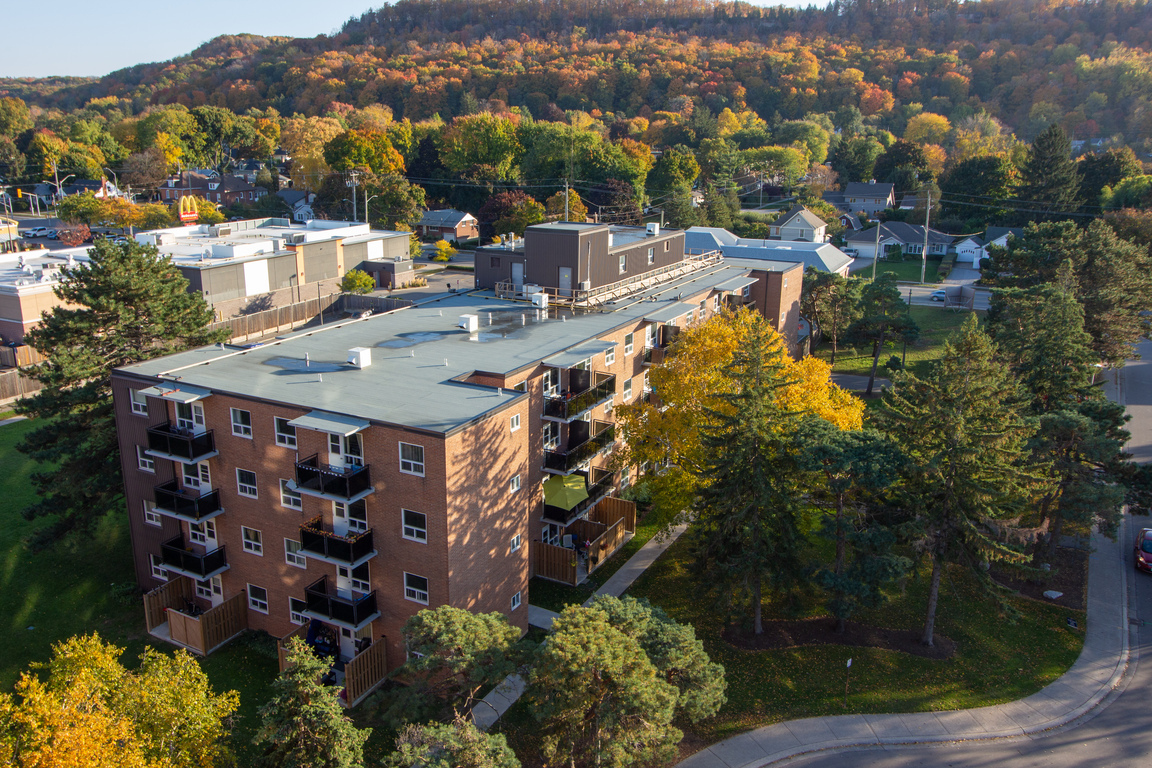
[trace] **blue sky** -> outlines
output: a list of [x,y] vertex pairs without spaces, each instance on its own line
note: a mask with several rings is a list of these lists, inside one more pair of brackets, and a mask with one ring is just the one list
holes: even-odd
[[[33,0],[3,0],[2,25],[6,32],[0,52],[0,77],[40,77],[54,75],[97,76],[139,63],[167,60],[188,52],[218,35],[242,33],[310,37],[336,30],[347,20],[381,4],[378,0],[198,0],[190,3],[170,0],[59,0],[41,5]],[[807,6],[810,0],[752,1],[762,5]]]

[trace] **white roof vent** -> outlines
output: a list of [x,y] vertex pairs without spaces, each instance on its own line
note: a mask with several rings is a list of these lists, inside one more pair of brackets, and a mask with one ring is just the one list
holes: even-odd
[[660,233],[660,224],[653,222],[647,224],[646,230],[648,236],[658,236]]
[[461,328],[470,333],[478,333],[478,315],[473,314],[460,315],[457,327]]
[[347,359],[347,363],[358,369],[363,369],[371,366],[371,348],[363,347],[357,347],[349,350]]
[[547,309],[548,305],[548,294],[542,291],[531,294],[531,302],[536,308]]

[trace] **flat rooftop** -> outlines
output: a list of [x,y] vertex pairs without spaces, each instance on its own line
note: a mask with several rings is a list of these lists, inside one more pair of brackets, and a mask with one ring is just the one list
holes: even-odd
[[76,265],[88,261],[87,247],[51,251],[46,249],[0,254],[0,292],[9,293],[33,293],[52,290],[62,276],[59,270],[64,267]]
[[[749,268],[721,262],[578,315],[553,306],[545,319],[529,303],[500,300],[489,291],[450,294],[423,304],[371,317],[304,331],[252,349],[219,346],[202,348],[121,368],[122,372],[163,379],[210,390],[347,415],[375,422],[449,435],[527,395],[517,391],[463,383],[474,371],[509,375],[678,303],[689,295],[707,290],[749,273]],[[347,351],[357,347],[371,348],[372,365],[360,370],[346,363]],[[461,315],[478,315],[478,331],[472,334],[458,326]]]

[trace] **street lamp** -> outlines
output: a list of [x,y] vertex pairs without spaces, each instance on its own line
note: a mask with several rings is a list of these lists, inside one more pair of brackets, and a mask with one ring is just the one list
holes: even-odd
[[364,209],[365,213],[365,223],[370,224],[370,220],[369,213],[368,204],[371,200],[376,199],[380,195],[373,195],[370,197],[367,196],[367,188],[365,191]]

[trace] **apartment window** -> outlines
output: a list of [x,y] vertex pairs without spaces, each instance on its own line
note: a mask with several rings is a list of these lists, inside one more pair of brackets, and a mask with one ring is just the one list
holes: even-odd
[[545,372],[543,378],[543,393],[545,397],[555,396],[558,393],[560,376],[558,369],[549,367]]
[[521,476],[518,474],[511,478],[510,483],[509,492],[514,493],[520,490],[521,486]]
[[646,371],[643,375],[643,387],[644,391],[650,391],[651,387],[649,381],[649,373]]
[[296,428],[290,424],[288,419],[277,417],[274,419],[275,437],[275,441],[277,445],[293,448],[297,447]]
[[238,494],[245,497],[254,498],[258,498],[258,493],[256,473],[243,469],[236,469]]
[[215,576],[208,580],[196,582],[195,593],[197,597],[205,599],[212,600],[216,597],[222,596],[222,581],[220,576]]
[[214,547],[216,539],[215,521],[209,520],[202,523],[189,523],[189,538],[192,543],[196,543],[207,547],[210,541]]
[[560,433],[559,423],[550,421],[545,423],[543,430],[543,441],[545,450],[553,450],[559,445]]
[[301,542],[286,538],[284,539],[285,557],[286,563],[295,567],[302,568],[307,568],[307,560],[305,555],[301,553]]
[[185,488],[209,488],[211,484],[210,471],[207,462],[194,463],[196,464],[181,463],[181,473],[183,484]]
[[205,418],[202,404],[198,403],[176,403],[176,424],[178,428],[195,432],[201,429],[205,426]]
[[629,402],[632,398],[632,393],[633,389],[632,385],[632,381],[633,380],[629,379],[625,381],[623,389],[623,402],[625,403]]
[[634,333],[628,333],[624,339],[624,352],[625,356],[632,355],[634,348]]
[[285,479],[280,479],[280,487],[281,505],[287,508],[299,510],[302,509],[302,502],[301,495],[289,488],[289,480]]
[[615,360],[615,349],[613,348],[605,351],[605,360],[604,362],[606,367],[614,364]]
[[248,602],[249,608],[267,614],[268,612],[268,597],[266,589],[252,584],[247,585]]
[[153,473],[155,472],[155,463],[154,459],[146,454],[143,446],[137,446],[136,448],[138,463],[138,469],[146,472]]
[[334,519],[346,520],[349,530],[361,532],[368,530],[366,507],[365,501],[362,499],[349,505],[338,501],[333,501],[333,513]]
[[742,296],[746,299],[750,297],[751,293],[751,286],[744,286],[742,290]]
[[152,577],[162,581],[168,581],[168,574],[164,566],[162,559],[157,555],[149,555],[150,569]]
[[783,288],[787,289],[788,285],[788,278],[784,276],[783,281]]
[[707,304],[706,300],[701,300],[699,303],[699,313],[701,320],[704,320],[706,315],[706,308]]
[[670,250],[670,241],[665,241],[664,244],[664,251],[667,252]]
[[364,563],[356,568],[350,569],[345,566],[337,566],[338,576],[349,579],[352,590],[359,592],[366,593],[371,591],[369,564]]
[[511,601],[511,610],[516,610],[521,604],[521,592],[518,592],[513,595]]
[[424,456],[424,450],[422,446],[400,442],[400,471],[404,473],[413,474],[423,476],[425,471]]
[[713,297],[713,311],[719,311],[720,307],[721,299],[719,295]]
[[427,519],[425,514],[409,510],[402,510],[403,523],[402,534],[405,539],[426,543],[427,539]]
[[261,531],[242,526],[241,528],[242,536],[243,550],[249,553],[262,556],[262,536]]
[[629,484],[630,476],[630,468],[626,466],[621,468],[619,478],[620,476],[620,486],[625,487]]
[[146,524],[157,526],[161,526],[162,524],[161,516],[155,512],[155,502],[150,500],[143,500],[144,520]]
[[251,412],[240,409],[230,408],[231,416],[232,434],[238,436],[252,438],[252,431]]
[[785,324],[786,318],[786,313],[781,313],[780,320],[781,325]]
[[512,537],[510,545],[510,553],[515,553],[521,548],[522,542],[522,534],[517,534]]
[[513,386],[512,389],[516,391],[523,392],[527,392],[527,381],[522,381]]
[[695,315],[694,311],[689,311],[686,315],[686,325],[691,325],[694,320]]
[[513,414],[510,419],[510,431],[514,432],[520,429],[521,423],[521,418],[520,414]]
[[654,256],[655,248],[647,248],[647,261],[648,265],[654,265]]
[[619,274],[626,274],[626,255],[620,255],[618,259],[619,269]]
[[291,597],[289,599],[289,618],[291,623],[295,625],[303,625],[308,622],[308,618],[304,613],[306,606],[306,601]]
[[145,416],[148,414],[147,397],[143,394],[141,390],[130,390],[129,394],[131,406],[131,413]]
[[428,604],[428,581],[426,578],[408,573],[404,573],[405,587],[405,598],[423,604]]

